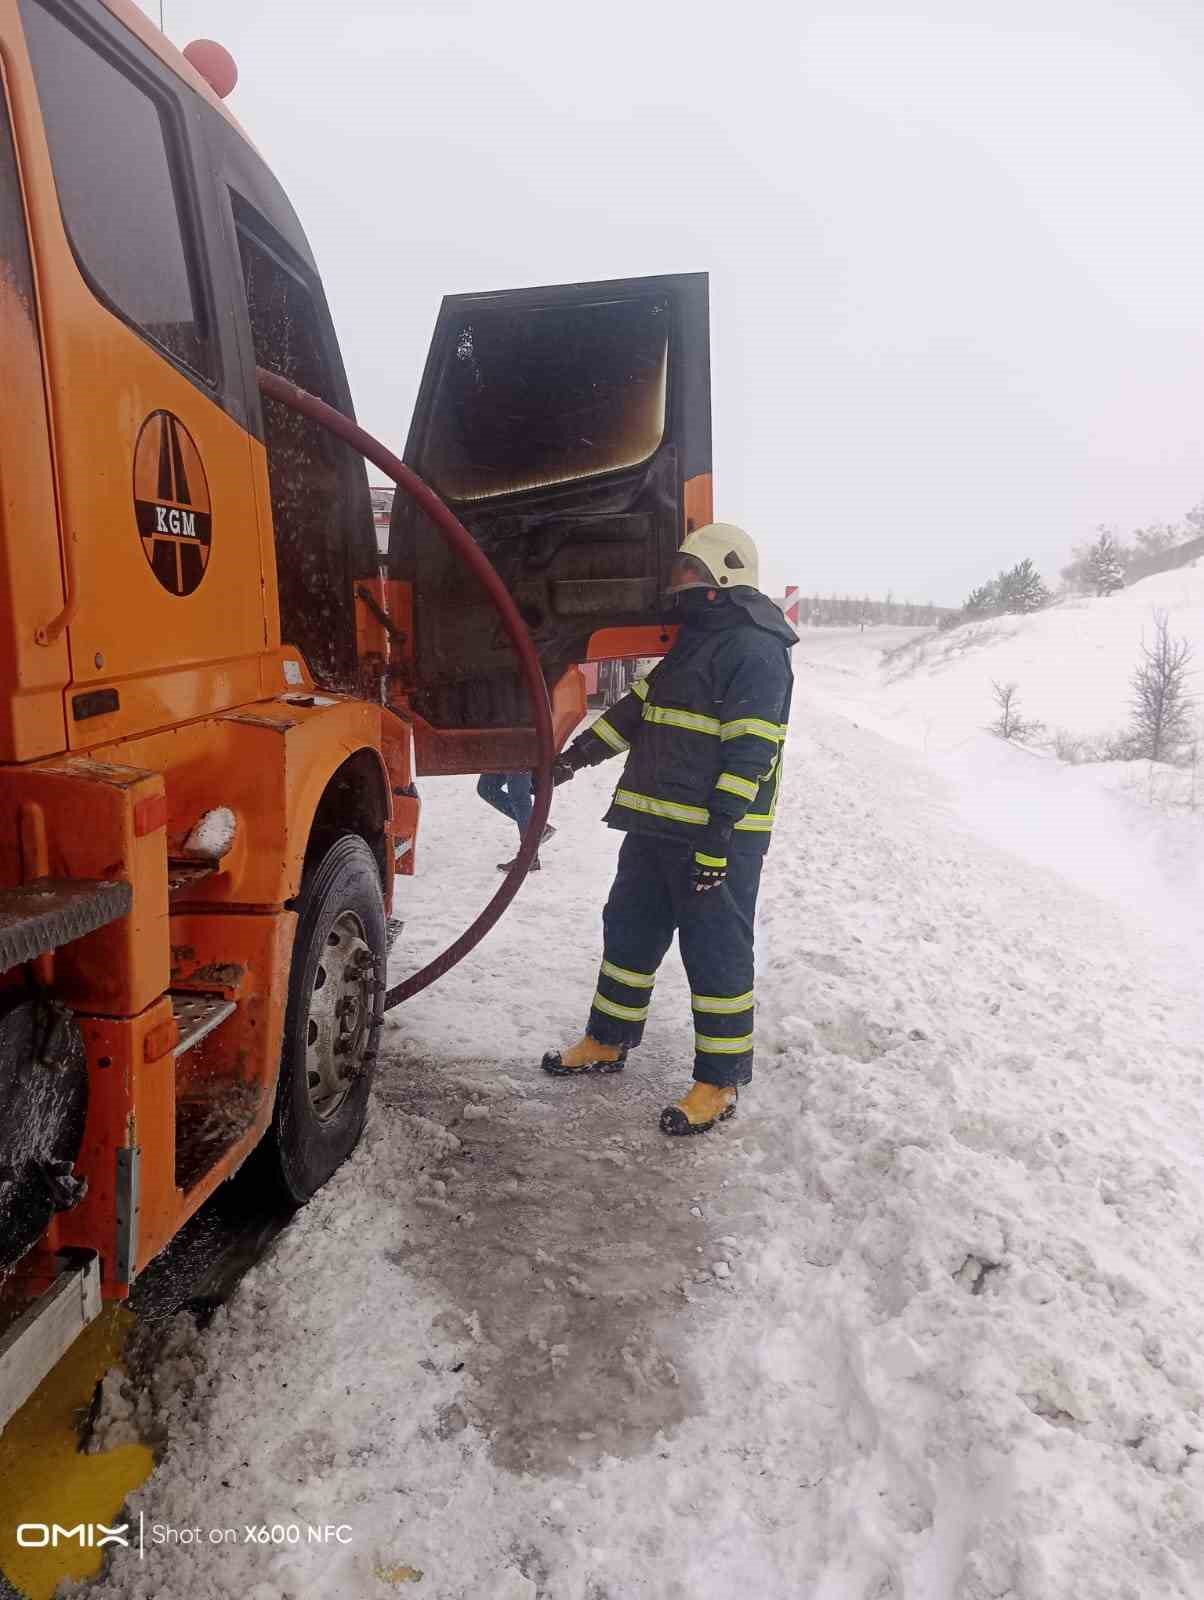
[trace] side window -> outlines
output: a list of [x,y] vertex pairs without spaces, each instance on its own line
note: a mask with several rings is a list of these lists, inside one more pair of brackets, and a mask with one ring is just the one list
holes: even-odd
[[[264,398],[262,404],[277,559],[277,574],[283,639],[301,649],[317,679],[333,687],[350,687],[355,680],[356,662],[353,599],[355,532],[361,522],[371,528],[364,460],[312,421],[278,402]],[[304,270],[265,222],[232,191],[232,197],[255,362],[332,404],[340,403],[323,343],[330,324],[325,309],[311,291]]]
[[83,273],[111,308],[165,348],[176,359],[204,376],[212,376],[213,362],[196,275],[190,265],[189,236],[182,199],[178,138],[169,105],[68,25],[40,0],[22,0],[22,18],[34,70],[64,223]]
[[26,315],[32,320],[34,314],[33,285],[25,219],[7,107],[0,88],[0,298],[7,303],[9,295],[14,295]]

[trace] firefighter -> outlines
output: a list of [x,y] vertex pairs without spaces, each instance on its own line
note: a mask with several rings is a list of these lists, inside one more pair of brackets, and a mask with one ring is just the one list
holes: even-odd
[[739,1086],[751,1080],[753,1058],[754,914],[762,866],[774,821],[792,686],[789,652],[797,637],[774,603],[759,592],[757,547],[743,529],[717,522],[689,534],[672,565],[668,587],[681,627],[675,646],[630,692],[569,746],[552,769],[556,784],[619,752],[627,759],[605,821],[626,834],[603,918],[604,956],[584,1038],[570,1048],[543,1056],[544,1070],[564,1077],[620,1071],[641,1039],[659,965],[676,931],[691,991],[695,1033],[694,1084],[681,1101],[661,1112],[660,1127],[668,1134],[702,1133],[734,1114]]

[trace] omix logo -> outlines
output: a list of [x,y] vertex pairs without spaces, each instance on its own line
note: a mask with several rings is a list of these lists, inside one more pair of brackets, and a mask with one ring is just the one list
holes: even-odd
[[110,1544],[130,1548],[129,1524],[111,1527],[98,1523],[82,1523],[69,1527],[57,1524],[25,1523],[17,1526],[17,1545],[24,1548],[56,1548],[61,1544],[74,1542],[85,1548],[99,1548]]

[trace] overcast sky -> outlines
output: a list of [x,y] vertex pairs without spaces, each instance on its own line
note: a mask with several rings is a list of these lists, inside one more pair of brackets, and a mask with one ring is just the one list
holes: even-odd
[[717,515],[744,524],[762,545],[766,585],[958,602],[975,582],[1029,554],[1050,577],[1097,524],[1174,520],[1204,495],[1201,389],[1204,377],[1203,10],[1194,0],[1115,6],[1101,0],[789,5],[612,0],[597,8],[514,0],[386,4],[381,0],[166,0],[166,31],[177,46],[204,35],[227,45],[242,71],[230,104],[291,194],[323,272],[361,421],[397,448],[403,440],[439,299],[444,293],[692,269],[711,272]]

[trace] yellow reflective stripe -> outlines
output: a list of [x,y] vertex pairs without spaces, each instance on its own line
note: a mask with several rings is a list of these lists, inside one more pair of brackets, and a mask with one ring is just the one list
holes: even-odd
[[780,750],[776,765],[773,790],[769,811],[771,819],[776,813],[776,808],[779,795],[784,764],[784,751]]
[[774,724],[761,718],[747,717],[720,724],[720,736],[723,742],[746,735],[754,735],[770,741],[776,746],[784,736],[784,725]]
[[646,814],[703,826],[709,821],[709,813],[706,808],[667,801],[619,788],[614,795],[614,803]]
[[729,793],[749,801],[755,800],[759,785],[755,782],[725,771],[717,779],[715,787],[719,790]]
[[657,724],[679,727],[688,730],[713,735],[719,735],[721,724],[717,718],[699,713],[690,712],[646,703],[643,712],[643,720]]
[[648,1018],[650,1006],[636,1007],[625,1006],[610,1000],[599,992],[595,994],[592,1004],[594,1008],[617,1019],[634,1022],[642,1022]]
[[650,989],[655,985],[655,974],[644,974],[618,966],[604,959],[600,967],[602,974],[630,987]]
[[736,830],[765,832],[772,831],[776,813],[776,808],[781,782],[783,763],[780,752],[774,763],[774,783],[768,812],[754,814],[748,813],[735,824]]
[[695,1033],[695,1049],[699,1053],[736,1054],[747,1053],[753,1049],[754,1038],[752,1034],[734,1038],[725,1038],[709,1036]]
[[695,862],[701,866],[719,869],[726,868],[728,863],[726,857],[721,858],[705,854],[701,852],[695,852]]
[[645,677],[633,683],[631,692],[635,694],[640,700],[646,700],[648,692],[648,681]]
[[694,1011],[715,1014],[734,1014],[752,1009],[754,1002],[754,991],[749,991],[743,994],[732,997],[720,997],[691,994],[691,1003]]
[[591,730],[604,740],[611,748],[619,752],[629,749],[629,744],[610,723],[604,716],[598,718],[592,725]]

